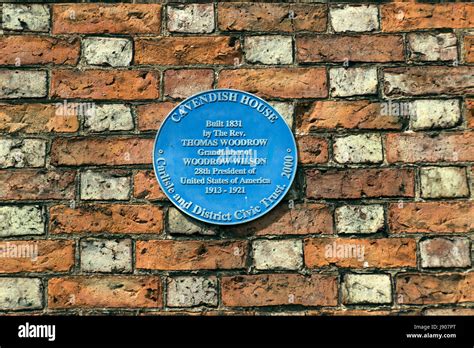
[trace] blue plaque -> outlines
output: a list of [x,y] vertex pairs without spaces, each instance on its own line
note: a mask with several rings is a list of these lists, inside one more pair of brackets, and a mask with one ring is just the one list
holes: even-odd
[[227,89],[218,89],[204,92],[190,97],[182,102],[172,110],[162,124],[157,134],[154,146],[153,161],[156,177],[164,193],[183,212],[201,221],[221,225],[232,225],[251,221],[267,213],[279,203],[288,191],[295,176],[297,164],[297,150],[292,132],[280,114],[264,100],[250,93]]

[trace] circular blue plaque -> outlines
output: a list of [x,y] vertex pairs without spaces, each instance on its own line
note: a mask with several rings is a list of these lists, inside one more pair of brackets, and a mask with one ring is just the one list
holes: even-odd
[[183,101],[172,110],[162,124],[157,134],[154,146],[153,161],[156,177],[164,193],[181,211],[199,220],[214,224],[225,225],[239,224],[253,220],[267,213],[281,201],[288,191],[295,176],[297,164],[297,150],[292,132],[280,114],[264,100],[250,93],[228,89],[217,89],[200,93]]

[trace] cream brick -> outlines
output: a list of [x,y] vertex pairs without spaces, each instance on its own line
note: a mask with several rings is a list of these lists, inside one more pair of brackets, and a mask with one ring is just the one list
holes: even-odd
[[368,68],[364,68],[334,68],[330,69],[330,88],[331,96],[337,97],[354,96],[359,95],[376,94],[378,82],[377,79],[377,69],[374,67]]
[[246,61],[250,63],[273,64],[292,64],[293,62],[292,38],[290,36],[272,35],[268,35],[264,36],[249,36],[245,38],[245,55]]
[[348,304],[359,304],[363,303],[378,304],[386,304],[391,302],[392,293],[391,286],[391,280],[390,275],[380,274],[346,274],[342,286],[342,293],[343,303]]
[[195,33],[209,33],[213,32],[215,27],[214,14],[214,9],[213,4],[209,3],[205,4],[197,4],[175,5],[168,5],[167,10],[167,18],[168,22],[167,27],[170,32]]
[[258,240],[253,242],[253,254],[255,267],[260,270],[275,269],[288,269],[295,270],[301,268],[303,264],[302,244],[302,240]]

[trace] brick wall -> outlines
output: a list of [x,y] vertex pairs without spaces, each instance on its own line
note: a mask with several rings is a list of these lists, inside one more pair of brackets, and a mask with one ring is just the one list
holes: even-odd
[[[150,313],[271,314],[474,314],[474,275],[472,271],[474,139],[474,3],[464,2],[432,4],[411,2],[357,5],[303,1],[296,3],[240,2],[186,4],[3,4],[0,43],[0,313]],[[248,224],[224,228],[198,223],[182,215],[165,198],[154,177],[151,158],[154,135],[169,110],[181,100],[199,91],[225,86],[256,93],[272,103],[292,126],[301,155],[297,180],[285,201],[264,217]]]

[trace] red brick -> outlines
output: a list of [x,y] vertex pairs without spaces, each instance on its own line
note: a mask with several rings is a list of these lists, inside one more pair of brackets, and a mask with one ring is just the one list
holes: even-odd
[[466,114],[467,124],[468,128],[474,129],[474,99],[467,99],[466,102]]
[[465,201],[463,202],[427,202],[390,204],[389,209],[389,224],[390,232],[395,233],[416,233],[420,232],[433,233],[470,232],[474,231],[474,203]]
[[169,113],[178,103],[174,102],[161,102],[159,103],[153,103],[141,105],[137,106],[138,123],[138,127],[140,131],[158,130],[161,125],[163,121]]
[[3,183],[0,189],[0,200],[39,200],[62,199],[73,199],[75,195],[75,171],[56,171],[34,170],[22,170],[18,171],[4,170],[0,170],[0,182]]
[[0,65],[16,65],[18,66],[36,64],[54,64],[75,65],[79,59],[80,47],[80,40],[77,38],[64,39],[41,36],[32,36],[28,35],[22,36],[5,36],[0,38]]
[[[218,26],[221,31],[282,31],[286,32],[305,31],[321,32],[326,30],[327,22],[327,10],[325,5],[321,4],[287,4],[281,3],[277,4],[265,3],[231,3],[218,3]],[[294,17],[292,20],[290,13],[293,13]]]
[[308,198],[350,198],[381,197],[414,197],[414,171],[407,169],[351,169],[320,171],[321,170],[311,169],[306,171],[307,179],[307,184],[306,193]]
[[86,205],[74,208],[64,205],[51,206],[50,211],[50,218],[49,229],[51,233],[122,233],[159,233],[163,232],[164,218],[163,208],[155,205],[119,204],[98,204],[94,205]]
[[53,70],[50,91],[52,97],[57,98],[71,98],[94,99],[104,100],[111,99],[132,100],[137,99],[154,99],[159,98],[159,93],[160,77],[159,72],[154,71],[134,70],[94,70]]
[[51,152],[51,163],[58,166],[64,165],[71,166],[77,166],[89,164],[94,165],[121,165],[148,164],[152,164],[152,157],[153,139],[129,138],[117,138],[110,137],[106,138],[56,138],[53,142]]
[[474,93],[474,67],[466,66],[451,67],[447,66],[419,66],[415,67],[384,68],[384,93],[388,96],[411,96],[431,94],[438,94],[461,95]]
[[157,4],[108,4],[100,3],[98,4],[56,4],[52,6],[52,13],[53,19],[52,32],[55,34],[66,34],[77,33],[86,34],[97,33],[101,34],[105,33],[136,34],[159,34],[161,29],[161,5]]
[[308,104],[301,104],[296,107],[297,123],[297,128],[300,133],[306,133],[314,131],[336,129],[401,129],[402,125],[401,118],[395,116],[382,114],[382,103],[365,100],[359,100],[351,101],[340,100],[336,101],[319,101]]
[[387,152],[387,161],[391,163],[400,162],[408,163],[425,162],[443,162],[474,161],[474,153],[473,149],[474,143],[474,132],[464,132],[462,133],[447,133],[435,135],[420,133],[398,134],[397,133],[387,134],[385,144],[385,148]]
[[212,89],[214,80],[214,71],[210,69],[183,69],[179,70],[166,70],[164,77],[164,94],[169,97],[176,98],[181,98],[183,99],[203,91],[206,90]]
[[167,199],[165,195],[161,189],[158,183],[155,175],[153,171],[138,171],[134,177],[134,197],[139,199],[156,200],[162,200]]
[[244,90],[251,93],[254,93],[262,97],[291,98],[310,98],[327,97],[328,93],[325,68],[268,68],[264,69],[252,69],[224,70],[220,72],[218,84],[218,88],[228,88]]
[[[387,268],[410,267],[416,267],[416,239],[400,238],[364,239],[340,238],[313,238],[305,240],[304,253],[306,266],[310,268],[317,268],[329,266],[334,266],[346,268]],[[348,249],[351,254],[344,254],[344,249]],[[363,247],[363,253],[358,254],[362,249]]]
[[326,163],[328,160],[328,145],[326,139],[318,137],[311,135],[305,135],[297,137],[298,148],[299,162],[302,164],[309,164]]
[[301,63],[320,62],[341,62],[345,61],[358,62],[380,62],[403,61],[404,57],[403,37],[399,35],[318,35],[316,36],[304,36],[296,38],[296,43],[297,61]]
[[474,302],[474,291],[472,291],[474,282],[474,272],[462,274],[453,273],[437,274],[401,274],[397,276],[396,281],[397,302],[400,304],[440,304],[445,303],[449,304],[469,302]]
[[465,51],[464,59],[466,63],[474,63],[474,36],[469,36],[469,35],[464,37],[464,53]]
[[472,28],[474,25],[474,4],[470,3],[445,3],[437,4],[393,2],[381,5],[380,9],[381,17],[381,25],[382,31],[388,32],[407,31],[422,29],[455,28]]
[[79,123],[77,113],[74,109],[69,110],[71,115],[58,113],[58,108],[64,105],[60,103],[56,105],[54,104],[0,104],[0,131],[4,132],[13,133],[19,132],[20,133],[67,132],[76,132],[79,128]]
[[135,56],[134,60],[135,64],[181,65],[203,64],[228,65],[233,65],[237,58],[237,62],[241,62],[242,58],[240,43],[238,38],[224,36],[194,37],[189,36],[185,37],[163,37],[155,39],[139,39],[135,41]]
[[185,241],[163,240],[152,240],[148,241],[137,241],[136,246],[136,267],[140,269],[159,270],[201,270],[224,269],[240,269],[245,268],[245,262],[248,252],[248,245],[246,241]]
[[222,301],[225,306],[239,307],[260,306],[293,305],[316,306],[337,306],[337,277],[330,275],[314,274],[307,276],[296,274],[262,274],[260,275],[243,275],[223,277],[221,281]]
[[69,308],[162,308],[162,292],[161,279],[156,276],[115,276],[81,276],[50,279],[48,283],[48,307],[52,309]]
[[278,206],[262,217],[247,224],[230,228],[229,230],[236,233],[247,235],[251,234],[260,235],[293,235],[316,234],[333,234],[333,228],[332,215],[330,207],[324,204],[314,203],[294,204],[291,208],[288,202],[281,202]]
[[[0,273],[35,272],[65,272],[70,270],[74,265],[74,241],[62,240],[9,240],[0,242],[0,248],[3,252],[0,258]],[[20,252],[23,250],[31,250],[32,247],[37,252],[37,259],[30,257],[8,257],[16,250]]]

